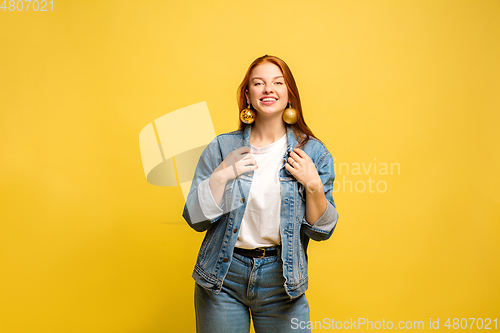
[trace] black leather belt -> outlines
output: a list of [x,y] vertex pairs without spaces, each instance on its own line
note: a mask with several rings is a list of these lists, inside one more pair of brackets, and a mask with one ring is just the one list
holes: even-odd
[[278,255],[280,250],[281,250],[281,246],[276,246],[274,247],[265,248],[247,249],[239,248],[235,247],[234,249],[234,253],[236,253],[246,257],[255,258],[261,258],[273,256],[277,256]]

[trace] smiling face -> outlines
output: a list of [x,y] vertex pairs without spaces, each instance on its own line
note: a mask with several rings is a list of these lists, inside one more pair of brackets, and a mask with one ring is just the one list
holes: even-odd
[[271,63],[264,63],[254,68],[251,73],[248,88],[245,93],[248,104],[249,102],[253,106],[258,113],[268,114],[279,113],[283,112],[288,102],[288,90],[282,73],[279,67]]

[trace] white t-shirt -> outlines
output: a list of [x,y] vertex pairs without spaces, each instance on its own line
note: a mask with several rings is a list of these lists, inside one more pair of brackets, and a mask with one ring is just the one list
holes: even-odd
[[278,172],[283,162],[283,156],[286,151],[287,144],[286,133],[282,138],[269,145],[262,147],[255,147],[251,144],[251,152],[256,160],[258,167],[254,173],[247,204],[235,247],[250,249],[261,247],[267,247],[281,244],[280,227],[280,216],[281,196],[279,176]]

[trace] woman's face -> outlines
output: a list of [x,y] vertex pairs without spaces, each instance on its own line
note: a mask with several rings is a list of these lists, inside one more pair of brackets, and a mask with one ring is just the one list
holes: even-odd
[[279,67],[271,63],[264,63],[254,68],[251,73],[249,85],[246,93],[247,103],[251,103],[252,105],[258,112],[267,114],[280,113],[284,110],[288,102],[288,90],[285,83],[283,75]]

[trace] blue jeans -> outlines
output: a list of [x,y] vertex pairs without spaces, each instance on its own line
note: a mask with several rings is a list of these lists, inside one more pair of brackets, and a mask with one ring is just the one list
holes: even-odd
[[273,256],[262,258],[250,258],[234,253],[229,270],[224,280],[222,288],[218,295],[213,292],[195,284],[195,306],[197,333],[248,333],[250,329],[250,315],[252,316],[255,333],[310,332],[310,330],[304,330],[292,329],[292,319],[296,317],[298,322],[310,320],[309,307],[305,294],[293,299],[289,297],[284,288],[285,280],[283,276],[282,261],[279,256]]

